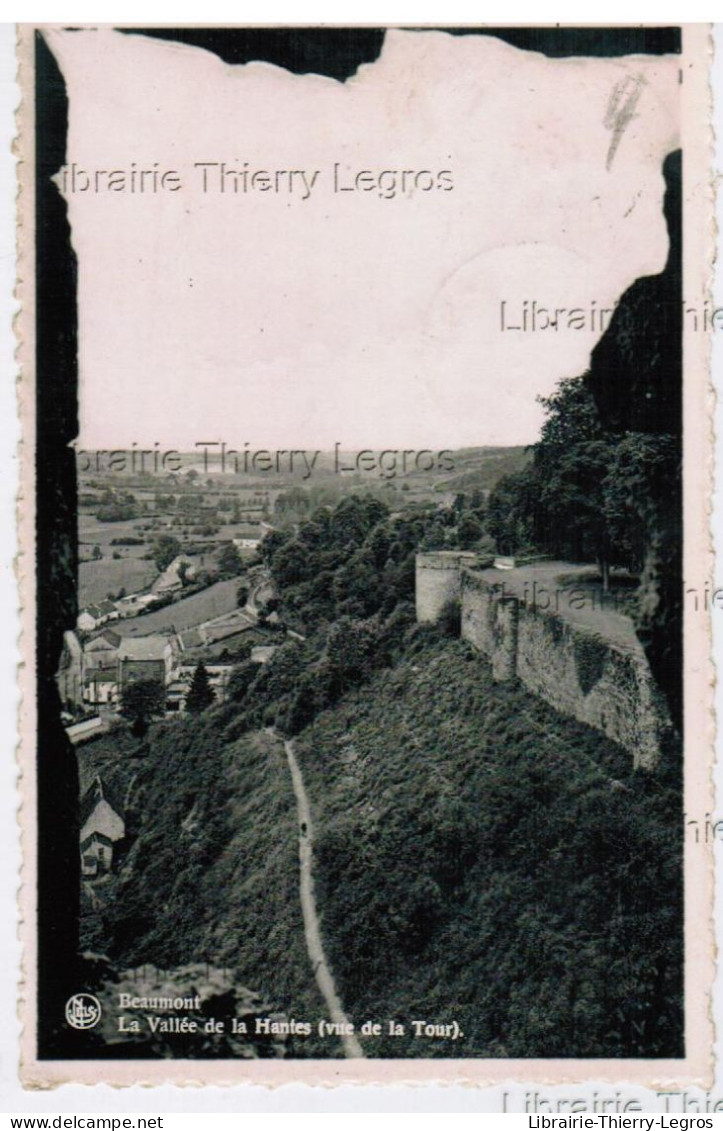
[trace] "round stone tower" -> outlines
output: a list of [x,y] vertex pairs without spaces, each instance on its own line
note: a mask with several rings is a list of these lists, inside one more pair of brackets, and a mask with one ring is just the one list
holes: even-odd
[[471,552],[454,550],[425,552],[416,554],[416,576],[415,580],[416,616],[419,623],[436,622],[447,602],[460,599],[461,591],[462,567],[473,567],[477,556]]

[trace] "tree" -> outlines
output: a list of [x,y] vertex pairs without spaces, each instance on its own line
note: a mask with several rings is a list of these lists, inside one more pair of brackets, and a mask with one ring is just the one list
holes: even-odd
[[459,547],[464,550],[468,550],[472,549],[482,536],[484,532],[482,524],[474,514],[467,513],[462,516],[457,529],[457,534]]
[[330,532],[333,542],[339,547],[349,551],[361,546],[367,535],[377,523],[386,518],[389,512],[386,505],[372,498],[363,498],[356,496],[350,496],[341,500],[331,516]]
[[228,683],[227,693],[229,701],[238,703],[242,702],[255,678],[259,674],[260,666],[246,657],[234,668]]
[[572,561],[597,561],[606,588],[611,564],[618,564],[622,550],[612,541],[605,504],[604,479],[614,457],[616,441],[603,427],[586,376],[563,380],[551,397],[539,398],[546,414],[540,440],[534,445],[532,466],[498,482],[489,500],[487,524],[501,552],[514,553],[523,548],[528,536],[535,546]]
[[490,534],[483,534],[473,548],[479,558],[480,562],[485,560],[494,558],[496,551],[495,539]]
[[332,679],[332,683],[338,693],[342,693],[368,679],[375,667],[379,665],[382,658],[378,651],[378,628],[372,621],[354,620],[345,616],[338,619],[331,627],[327,637],[325,657]]
[[243,582],[237,587],[236,594],[237,607],[244,608],[247,604],[250,593],[248,585]]
[[101,505],[96,512],[97,519],[102,522],[115,522],[126,521],[138,517],[138,507],[133,503],[128,503],[114,502],[108,505]]
[[539,495],[539,484],[535,468],[531,465],[521,471],[504,476],[495,484],[488,501],[487,527],[495,541],[498,552],[505,555],[514,554],[533,545],[534,536],[533,531],[535,512]]
[[102,559],[102,553],[101,549],[99,545],[95,545],[92,552],[92,560],[96,561]]
[[430,526],[420,544],[420,550],[426,551],[433,550],[444,549],[446,542],[445,528],[441,520],[435,520]]
[[553,394],[548,397],[539,397],[538,400],[545,410],[546,418],[542,428],[540,441],[534,445],[535,462],[549,462],[580,442],[601,439],[604,433],[597,408],[585,375],[562,380]]
[[546,518],[548,529],[548,543],[554,552],[562,553],[572,560],[583,561],[596,560],[600,568],[604,586],[607,589],[611,561],[618,556],[612,546],[605,507],[604,479],[614,454],[614,446],[603,440],[589,440],[572,445],[545,468],[542,478],[543,485],[540,497],[541,512]]
[[270,531],[262,541],[259,550],[261,556],[266,563],[271,564],[273,563],[279,550],[290,540],[290,533],[274,529]]
[[156,492],[154,495],[154,508],[155,512],[160,512],[174,509],[176,505],[176,499],[174,495],[170,494],[164,494],[160,492]]
[[370,553],[359,552],[353,555],[347,564],[336,571],[332,588],[332,593],[337,607],[337,611],[358,618],[369,616],[378,610],[382,595],[379,580],[379,575],[373,564],[373,559]]
[[310,505],[309,493],[303,487],[295,486],[279,494],[276,499],[274,506],[274,511],[276,515],[283,516],[291,514],[303,515],[308,513]]
[[606,514],[613,542],[619,547],[628,567],[635,573],[643,569],[648,548],[655,542],[660,542],[663,530],[677,544],[680,540],[680,526],[666,512],[669,499],[673,497],[679,472],[675,439],[671,436],[629,432],[619,442],[608,466],[603,484]]
[[238,550],[232,542],[228,542],[222,549],[218,556],[219,576],[227,578],[236,576],[244,570],[243,562]]
[[605,582],[614,552],[611,544],[604,505],[603,480],[614,453],[615,443],[604,430],[591,392],[584,376],[563,380],[551,397],[539,399],[547,414],[540,440],[534,447],[534,463],[539,494],[535,516],[536,540],[553,552],[578,561],[597,560]]
[[296,585],[312,577],[315,571],[311,562],[309,549],[298,540],[294,540],[282,545],[274,554],[271,569],[274,578],[282,588]]
[[186,701],[186,710],[192,714],[200,714],[210,706],[215,700],[215,694],[210,684],[208,673],[202,661],[196,667]]
[[156,540],[153,551],[153,557],[156,565],[159,571],[162,573],[181,552],[181,543],[175,537],[168,535],[162,535]]
[[146,733],[149,724],[152,718],[163,716],[165,712],[166,698],[165,688],[162,683],[152,680],[140,680],[129,683],[125,686],[122,692],[120,714],[130,722],[133,734],[139,737]]

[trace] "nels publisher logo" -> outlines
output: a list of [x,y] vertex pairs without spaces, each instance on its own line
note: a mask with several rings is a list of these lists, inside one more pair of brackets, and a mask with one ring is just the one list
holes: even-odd
[[65,1014],[68,1024],[75,1029],[82,1030],[93,1028],[99,1022],[101,1015],[101,1006],[96,997],[87,993],[78,993],[69,998],[65,1008]]

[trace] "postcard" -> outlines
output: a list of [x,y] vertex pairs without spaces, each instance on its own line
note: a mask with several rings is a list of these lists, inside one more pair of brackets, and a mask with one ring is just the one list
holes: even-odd
[[712,847],[721,834],[713,815],[710,614],[716,606],[708,523],[712,457],[708,346],[722,319],[709,294],[713,248],[708,26],[20,26],[19,336],[23,474],[20,504],[23,646],[20,764],[22,779],[23,1085],[61,1084],[424,1082],[644,1085],[660,1092],[712,1084]]

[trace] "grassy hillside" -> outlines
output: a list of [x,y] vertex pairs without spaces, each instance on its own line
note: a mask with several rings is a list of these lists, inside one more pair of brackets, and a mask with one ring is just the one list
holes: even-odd
[[[322,1004],[307,960],[298,894],[298,848],[295,804],[282,747],[262,732],[228,742],[213,712],[201,719],[188,718],[152,728],[147,743],[139,743],[121,732],[88,745],[81,753],[84,781],[100,770],[118,798],[126,797],[130,846],[119,873],[95,888],[96,906],[85,900],[82,948],[107,955],[118,969],[149,963],[167,970],[198,960],[233,969],[237,983],[253,986],[274,1008],[297,1018],[322,1015]],[[313,1045],[295,1046],[291,1039],[292,1055],[311,1055]]]
[[[416,626],[406,633],[401,659],[343,695],[295,740],[314,814],[317,899],[327,951],[345,1009],[353,1021],[401,1021],[405,1035],[366,1040],[368,1056],[654,1056],[680,1053],[679,981],[680,953],[679,795],[673,782],[631,773],[629,757],[592,730],[562,718],[520,688],[493,685],[486,664],[465,645]],[[263,732],[246,733],[241,700],[150,729],[147,743],[110,735],[84,748],[84,776],[112,760],[115,788],[128,796],[130,846],[120,873],[98,890],[104,906],[86,910],[83,946],[108,955],[119,966],[149,962],[165,968],[197,960],[228,968],[289,1016],[317,1021],[324,1013],[305,951],[299,902],[296,810],[282,746]],[[456,1042],[412,1037],[411,1021],[458,1022],[464,1035]],[[293,1044],[294,1056],[339,1056],[340,1048],[310,1039]],[[273,711],[273,681],[264,684]]]
[[105,600],[109,593],[115,594],[123,587],[128,593],[141,591],[150,586],[158,575],[155,563],[125,554],[120,560],[114,560],[109,555],[98,561],[82,561],[78,567],[78,607],[82,608],[90,604]]
[[319,716],[297,744],[308,790],[315,801],[319,897],[330,959],[348,1012],[352,1017],[459,1023],[465,1036],[456,1043],[411,1037],[379,1039],[368,1052],[385,1056],[652,1056],[679,1051],[680,872],[680,817],[677,790],[631,772],[629,758],[595,732],[561,717],[522,690],[493,685],[488,666],[463,644],[438,643],[418,632],[420,653],[346,698],[342,708]]
[[238,577],[221,581],[163,608],[126,621],[120,621],[112,627],[123,635],[138,636],[159,633],[181,632],[185,629],[226,614],[236,609],[238,605],[237,592],[239,585]]
[[437,480],[437,490],[458,491],[491,490],[501,478],[518,472],[530,462],[531,456],[527,448],[523,447],[463,449],[454,452],[455,471],[450,475]]

